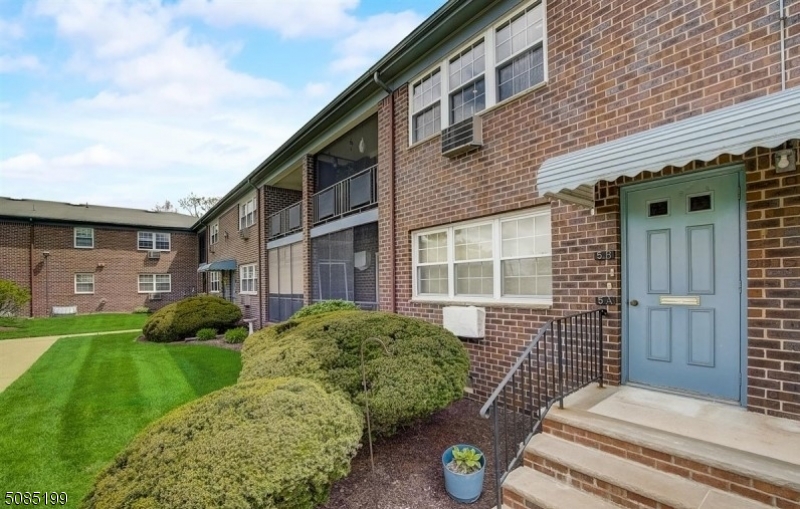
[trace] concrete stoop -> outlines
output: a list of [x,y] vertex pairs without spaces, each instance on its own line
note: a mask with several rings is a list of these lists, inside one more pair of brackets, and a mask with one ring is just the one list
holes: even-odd
[[[578,404],[560,410],[552,409],[544,423],[544,432],[532,438],[524,453],[524,465],[510,473],[504,485],[504,507],[511,509],[609,509],[623,507],[634,509],[763,509],[769,508],[800,509],[800,450],[774,458],[753,452],[753,447],[739,448],[694,438],[594,413]],[[787,424],[790,434],[774,436],[776,442],[794,448],[795,430],[792,424]],[[761,435],[758,440],[770,440]]]

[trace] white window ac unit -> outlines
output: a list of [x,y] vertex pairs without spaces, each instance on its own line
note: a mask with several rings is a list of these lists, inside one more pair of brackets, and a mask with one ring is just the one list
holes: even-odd
[[149,300],[152,301],[157,301],[162,299],[162,297],[161,293],[150,293],[149,296]]
[[239,231],[239,237],[245,240],[249,239],[250,235],[250,228],[248,227],[244,228]]
[[443,308],[443,327],[448,330],[458,337],[474,339],[485,337],[485,308],[480,308],[473,306],[447,306]]
[[482,121],[480,116],[475,116],[454,124],[444,129],[441,137],[442,155],[451,158],[463,154],[481,147],[483,143],[482,140]]
[[160,251],[154,250],[149,250],[147,254],[147,258],[150,259],[160,259],[161,253]]
[[251,296],[247,294],[244,294],[240,295],[240,302],[243,306],[248,307],[251,305]]

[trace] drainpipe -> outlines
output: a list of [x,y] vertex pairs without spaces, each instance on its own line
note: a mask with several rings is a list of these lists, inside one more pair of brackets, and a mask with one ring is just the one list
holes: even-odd
[[781,64],[781,90],[786,90],[786,75],[787,71],[786,60],[786,40],[787,20],[785,0],[779,0],[780,31],[780,42]]
[[263,313],[264,307],[263,299],[264,289],[261,283],[264,274],[262,264],[262,230],[265,226],[264,221],[260,218],[265,217],[263,214],[265,206],[261,199],[261,194],[258,189],[251,181],[252,177],[248,177],[247,182],[256,192],[256,207],[259,218],[257,232],[257,236],[258,278],[257,282],[258,286],[258,320],[259,328],[263,327]]
[[395,314],[397,310],[396,297],[397,286],[396,283],[396,228],[395,221],[396,217],[395,194],[396,179],[395,176],[395,97],[392,89],[382,81],[380,79],[378,70],[374,72],[373,77],[374,82],[382,88],[389,95],[390,103],[390,143],[389,176],[390,183],[389,192],[390,220],[389,227],[390,231],[389,258],[391,288],[390,299],[390,311]]

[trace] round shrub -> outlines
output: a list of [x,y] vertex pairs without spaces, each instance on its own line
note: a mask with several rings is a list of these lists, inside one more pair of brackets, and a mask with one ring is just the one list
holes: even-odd
[[195,336],[200,329],[209,328],[220,330],[226,330],[233,327],[241,320],[242,316],[240,309],[236,305],[217,296],[193,296],[165,306],[150,316],[143,328],[143,334],[147,340],[155,342],[163,342],[176,341]]
[[348,394],[353,402],[364,408],[360,354],[361,345],[369,338],[379,338],[386,346],[389,355],[377,341],[366,341],[364,349],[372,428],[375,435],[391,436],[397,429],[447,406],[462,396],[469,368],[469,361],[465,348],[455,336],[441,327],[418,319],[380,312],[340,311],[285,322],[254,333],[245,342],[242,355],[243,366],[239,381],[286,376],[299,376],[319,381],[331,390],[338,389]]
[[244,342],[248,335],[248,329],[244,327],[239,327],[227,330],[224,335],[225,340],[227,343],[236,344]]
[[175,410],[149,426],[98,476],[82,507],[94,509],[184,508],[201,509],[216,507],[234,509],[312,509],[327,500],[331,484],[349,473],[350,461],[359,447],[362,430],[362,418],[356,408],[341,395],[328,393],[316,382],[294,378],[281,378],[240,384],[217,391]]
[[290,319],[299,319],[304,317],[337,311],[352,310],[356,310],[360,309],[353,302],[341,300],[326,300],[309,305],[298,310]]
[[205,328],[198,330],[196,334],[196,338],[200,341],[206,341],[216,339],[217,334],[217,330],[212,328]]

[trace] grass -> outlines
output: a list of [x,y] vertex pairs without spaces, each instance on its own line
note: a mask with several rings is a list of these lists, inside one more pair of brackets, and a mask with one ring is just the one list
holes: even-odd
[[146,425],[176,407],[200,396],[236,382],[241,366],[239,352],[202,345],[137,343],[135,333],[90,336],[58,340],[26,373],[0,394],[0,487],[4,491],[48,491],[67,492],[69,499],[68,507],[76,507],[89,488],[96,474]]
[[0,328],[13,328],[10,330],[0,330],[0,340],[6,339],[89,333],[141,329],[147,318],[148,314],[114,313],[100,313],[94,314],[25,319],[15,318],[0,318]]

